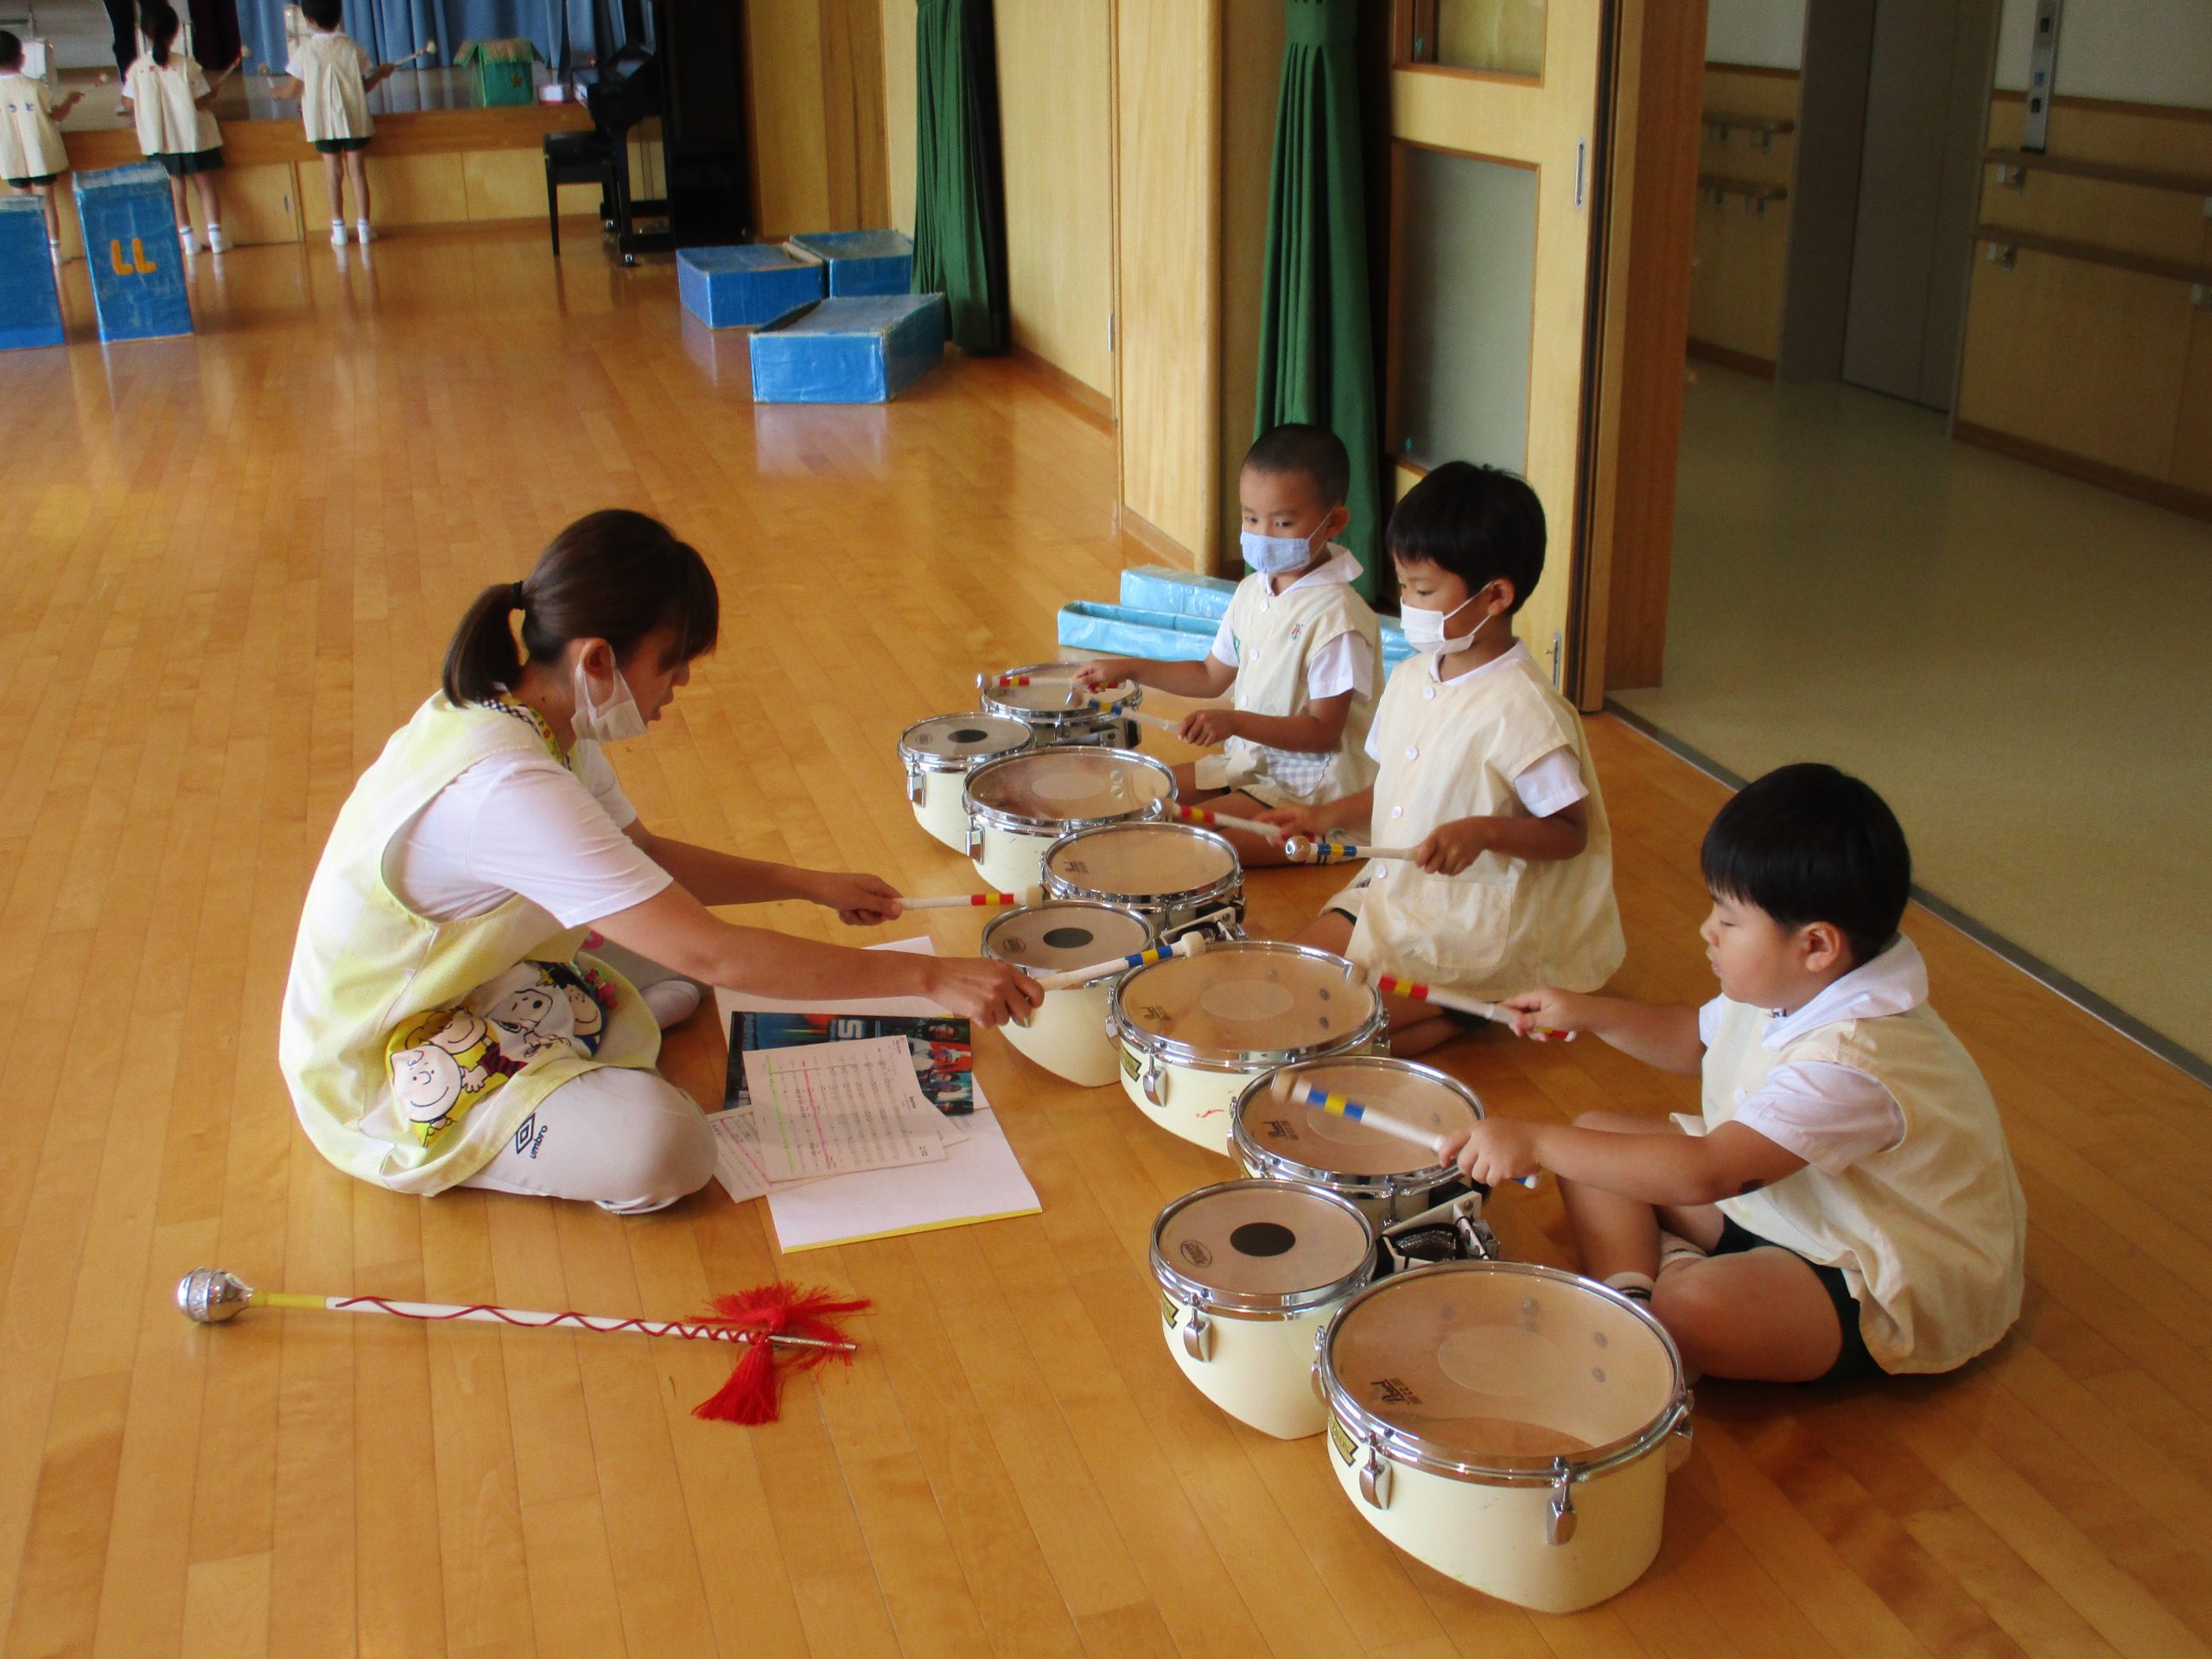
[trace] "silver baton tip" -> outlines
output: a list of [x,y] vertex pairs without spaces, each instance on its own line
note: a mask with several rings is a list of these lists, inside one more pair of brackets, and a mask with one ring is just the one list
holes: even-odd
[[245,1309],[251,1295],[251,1287],[226,1270],[202,1267],[189,1272],[179,1282],[176,1294],[178,1307],[189,1319],[204,1325],[225,1322]]

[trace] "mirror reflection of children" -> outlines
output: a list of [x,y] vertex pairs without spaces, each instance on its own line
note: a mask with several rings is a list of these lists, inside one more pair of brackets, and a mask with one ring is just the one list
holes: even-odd
[[221,130],[209,110],[220,87],[239,67],[234,63],[209,82],[198,62],[177,44],[181,19],[168,0],[147,0],[139,17],[146,49],[132,61],[123,82],[123,95],[131,106],[142,152],[167,170],[181,245],[186,255],[196,254],[198,247],[186,198],[185,179],[192,180],[207,229],[209,251],[220,255],[230,246],[222,229],[218,173],[225,165]]
[[1662,1070],[1703,1077],[1703,1113],[1670,1122],[1613,1113],[1585,1114],[1572,1126],[1488,1118],[1455,1149],[1461,1169],[1491,1185],[1549,1168],[1557,1173],[1586,1274],[1649,1303],[1692,1366],[1709,1376],[1792,1382],[1949,1370],[1996,1344],[2019,1313],[2024,1287],[2024,1205],[1993,1097],[1972,1058],[1929,1005],[1926,969],[1914,944],[1897,931],[1909,898],[1910,856],[1902,829],[1874,790],[1827,766],[1796,764],[1758,779],[1725,805],[1707,834],[1701,860],[1713,907],[1700,930],[1720,993],[1701,1007],[1653,1005],[1546,988],[1507,998],[1519,1026],[1586,1031]]
[[[1223,752],[1175,766],[1179,799],[1186,804],[1210,804],[1229,817],[1255,817],[1263,808],[1336,800],[1368,786],[1376,769],[1364,747],[1381,676],[1380,628],[1374,612],[1353,586],[1363,569],[1352,554],[1332,539],[1347,527],[1350,461],[1343,442],[1325,427],[1286,423],[1262,435],[1248,452],[1239,475],[1242,551],[1252,572],[1239,583],[1206,656],[1195,662],[1113,657],[1084,664],[1075,678],[1087,692],[1128,680],[1179,696],[1211,699],[1230,693],[1233,707],[1194,709],[1182,722],[1180,736],[1197,746],[1223,745]],[[1247,867],[1285,863],[1281,841],[1224,828]]]
[[46,84],[24,73],[25,49],[18,35],[0,29],[0,175],[13,189],[38,196],[42,206],[51,258],[58,264],[61,258],[59,208],[54,187],[71,168],[60,124],[85,95],[83,89],[70,93],[57,105],[52,105]]
[[366,51],[344,32],[342,0],[301,0],[301,11],[311,31],[296,42],[284,70],[289,85],[279,84],[278,95],[299,98],[305,136],[320,155],[331,213],[330,239],[335,248],[347,245],[346,191],[350,186],[356,215],[355,237],[364,245],[375,239],[365,153],[375,130],[365,96],[395,72],[392,64],[374,64]]

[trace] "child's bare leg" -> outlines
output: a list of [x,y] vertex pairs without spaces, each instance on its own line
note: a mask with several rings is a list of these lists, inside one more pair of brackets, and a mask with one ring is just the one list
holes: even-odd
[[[1659,1272],[1661,1216],[1651,1203],[1562,1179],[1559,1186],[1585,1274],[1602,1282],[1620,1273],[1635,1273],[1654,1280]],[[1679,1133],[1669,1122],[1617,1113],[1589,1113],[1576,1118],[1575,1128],[1627,1134]]]
[[1758,1381],[1805,1382],[1819,1378],[1834,1364],[1843,1344],[1836,1311],[1811,1263],[1779,1247],[1766,1247],[1720,1257],[1679,1262],[1661,1277],[1652,1297],[1652,1310],[1677,1343],[1688,1364],[1708,1376]]
[[335,152],[324,152],[321,157],[331,218],[334,222],[345,219],[344,172],[341,156]]
[[58,245],[61,237],[58,205],[52,183],[32,185],[31,190],[40,199],[46,223],[48,243]]
[[[1412,1058],[1432,1050],[1454,1035],[1458,1028],[1439,1010],[1427,1004],[1386,995],[1382,998],[1389,1022],[1389,1052],[1396,1058]],[[1356,927],[1353,920],[1339,910],[1325,909],[1295,934],[1293,942],[1313,946],[1339,955],[1345,955]]]
[[366,223],[372,217],[370,187],[365,169],[365,154],[359,150],[344,152],[345,171],[354,197],[356,219]]
[[213,173],[201,173],[193,176],[205,223],[211,227],[220,225],[221,209],[218,178]]
[[171,176],[168,181],[175,218],[180,232],[188,232],[192,227],[184,183],[181,176]]

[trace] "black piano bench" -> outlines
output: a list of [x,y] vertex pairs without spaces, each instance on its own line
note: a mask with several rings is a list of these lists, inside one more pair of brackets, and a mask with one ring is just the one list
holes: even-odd
[[560,218],[558,188],[561,184],[597,182],[601,190],[600,215],[603,229],[614,229],[617,165],[616,139],[597,130],[565,130],[545,133],[543,141],[551,250],[556,258],[560,251]]

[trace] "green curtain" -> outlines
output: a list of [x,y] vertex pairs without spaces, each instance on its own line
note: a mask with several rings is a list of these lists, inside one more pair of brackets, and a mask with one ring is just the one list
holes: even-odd
[[1342,540],[1367,566],[1359,588],[1374,597],[1382,512],[1367,264],[1368,251],[1355,46],[1360,0],[1285,0],[1287,28],[1275,128],[1261,322],[1255,435],[1286,421],[1329,426],[1345,444],[1351,458],[1350,525]]
[[996,92],[995,34],[990,0],[919,0],[917,21],[917,86],[918,126],[913,286],[916,292],[942,291],[947,299],[949,334],[967,353],[1001,353],[1009,344],[1000,120]]

